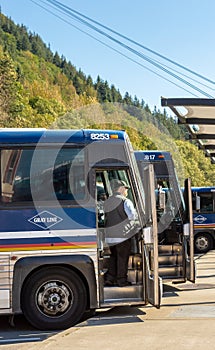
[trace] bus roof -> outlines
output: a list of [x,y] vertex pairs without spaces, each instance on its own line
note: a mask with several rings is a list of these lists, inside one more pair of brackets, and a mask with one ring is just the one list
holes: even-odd
[[191,188],[193,192],[205,192],[203,193],[208,192],[215,192],[215,186],[210,186],[212,187],[193,187]]
[[142,150],[138,151],[134,151],[135,155],[137,161],[141,161],[150,162],[163,160],[168,161],[172,160],[171,153],[167,151],[157,150]]
[[103,141],[107,142],[119,140],[124,140],[128,137],[125,131],[113,130],[82,129],[76,130],[72,129],[62,129],[56,130],[31,128],[27,129],[25,128],[15,129],[11,128],[0,129],[0,144],[2,145],[9,144],[13,145],[20,144],[37,144],[38,142],[45,143],[89,143],[95,141]]

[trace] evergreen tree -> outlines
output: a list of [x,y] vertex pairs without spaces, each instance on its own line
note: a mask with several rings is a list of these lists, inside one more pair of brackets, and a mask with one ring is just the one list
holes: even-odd
[[62,61],[58,53],[59,52],[55,52],[53,59],[53,61],[52,61],[54,65],[58,66],[56,67],[61,67],[62,63]]
[[123,103],[128,105],[132,105],[132,97],[128,94],[130,93],[126,92],[124,98],[123,99]]

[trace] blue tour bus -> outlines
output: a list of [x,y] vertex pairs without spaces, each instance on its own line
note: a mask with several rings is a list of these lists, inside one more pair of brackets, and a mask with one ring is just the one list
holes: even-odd
[[[30,129],[1,129],[0,135],[1,178],[0,189],[0,314],[12,316],[22,313],[33,326],[40,329],[63,329],[76,324],[86,312],[100,308],[121,305],[152,304],[159,309],[162,292],[161,280],[158,275],[157,225],[154,192],[153,169],[150,165],[146,171],[144,187],[142,186],[133,150],[127,134],[123,131],[105,130],[52,130]],[[133,237],[133,250],[129,259],[129,277],[130,285],[123,288],[104,286],[104,277],[109,256],[108,246],[105,242],[105,231],[103,223],[99,219],[98,193],[102,188],[108,197],[112,193],[111,182],[112,178],[126,181],[130,187],[129,196],[133,201],[137,211],[139,228],[138,235]]]
[[153,164],[155,177],[156,205],[158,225],[158,240],[159,262],[159,275],[164,280],[172,281],[174,283],[190,281],[195,282],[195,276],[194,252],[193,239],[192,206],[191,190],[190,187],[191,185],[189,179],[185,180],[186,188],[186,194],[184,198],[179,182],[173,160],[170,152],[157,150],[134,151],[140,173],[141,179],[144,180],[144,168],[149,164]]
[[194,233],[194,237],[195,251],[198,253],[204,253],[214,248],[215,246],[215,186],[209,187],[192,187],[193,213]]

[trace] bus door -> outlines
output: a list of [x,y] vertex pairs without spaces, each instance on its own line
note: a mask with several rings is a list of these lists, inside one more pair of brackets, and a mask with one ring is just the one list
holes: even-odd
[[150,164],[144,168],[144,178],[143,182],[146,199],[147,204],[145,208],[146,222],[146,226],[143,231],[144,238],[144,242],[145,268],[145,274],[147,290],[147,300],[159,309],[162,295],[162,280],[159,276],[158,271],[158,235],[157,222],[156,203],[155,194],[154,169],[152,164]]
[[[135,187],[129,168],[130,167],[111,168],[95,169],[96,192],[97,206],[97,220],[98,242],[98,285],[99,303],[101,307],[115,306],[120,305],[140,304],[144,305],[149,302],[159,308],[160,302],[160,295],[158,277],[158,265],[156,247],[156,243],[150,242],[144,245],[144,237],[146,237],[154,231],[153,237],[157,237],[156,230],[156,214],[152,229],[151,227],[154,219],[148,221],[148,226],[144,230],[141,218],[145,214],[140,212],[138,203],[140,190]],[[129,185],[128,198],[132,201],[137,212],[137,220],[135,228],[132,234],[127,238],[131,240],[131,249],[128,262],[128,285],[121,287],[116,284],[110,286],[105,286],[105,275],[108,271],[108,268],[111,256],[111,243],[106,243],[106,231],[105,227],[103,205],[101,202],[113,194],[112,183],[114,179],[122,180]],[[154,190],[152,190],[150,197],[154,196]]]
[[184,185],[184,194],[186,209],[186,216],[184,225],[183,240],[185,255],[185,261],[186,267],[185,265],[186,276],[187,280],[188,280],[194,283],[195,281],[195,272],[194,251],[194,241],[193,222],[193,218],[192,199],[191,182],[189,178],[185,180]]

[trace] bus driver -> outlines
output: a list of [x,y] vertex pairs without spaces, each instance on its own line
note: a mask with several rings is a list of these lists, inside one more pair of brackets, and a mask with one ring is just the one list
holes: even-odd
[[109,246],[111,254],[108,263],[108,270],[105,276],[105,286],[112,286],[117,285],[121,288],[130,284],[127,280],[128,263],[131,247],[131,238],[135,233],[132,224],[137,218],[137,213],[131,200],[127,198],[128,190],[130,187],[123,181],[115,179],[111,181],[113,193],[104,203],[105,221],[105,232],[106,242]]

